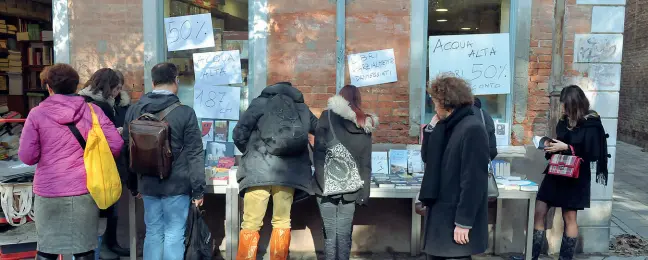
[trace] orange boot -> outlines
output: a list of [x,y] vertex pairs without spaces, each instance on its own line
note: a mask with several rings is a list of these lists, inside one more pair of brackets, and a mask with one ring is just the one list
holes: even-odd
[[273,229],[270,241],[270,260],[284,260],[288,259],[289,248],[290,244],[291,236],[291,229]]
[[256,260],[258,242],[259,240],[259,231],[245,230],[244,229],[240,231],[239,240],[238,250],[236,260]]

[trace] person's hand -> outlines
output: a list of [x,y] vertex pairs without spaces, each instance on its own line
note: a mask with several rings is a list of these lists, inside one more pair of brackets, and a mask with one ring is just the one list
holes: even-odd
[[202,197],[201,199],[195,200],[193,200],[193,204],[197,207],[201,207],[203,204],[203,200],[204,200]]
[[469,242],[469,233],[470,229],[463,228],[458,226],[456,226],[454,230],[454,241],[459,244],[462,245],[468,244]]
[[558,140],[554,139],[552,143],[551,141],[546,148],[545,146],[545,152],[554,153],[555,153],[567,150],[569,149],[569,146],[563,142]]
[[420,215],[422,216],[426,216],[427,211],[427,207],[422,204],[421,202],[417,202],[415,205],[415,212]]
[[117,128],[117,129],[120,135],[121,134],[123,133],[123,127],[121,127]]
[[142,199],[142,197],[141,193],[138,193],[133,196],[136,197],[138,199]]
[[431,125],[433,128],[440,120],[440,119],[437,113],[432,119],[430,123],[428,124]]

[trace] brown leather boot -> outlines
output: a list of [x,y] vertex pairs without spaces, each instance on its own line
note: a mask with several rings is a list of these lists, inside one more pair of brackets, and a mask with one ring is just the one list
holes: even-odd
[[284,260],[288,259],[289,248],[290,244],[291,236],[291,229],[273,229],[270,241],[270,260]]
[[256,260],[258,242],[259,240],[259,232],[250,230],[240,230],[238,250],[236,260]]

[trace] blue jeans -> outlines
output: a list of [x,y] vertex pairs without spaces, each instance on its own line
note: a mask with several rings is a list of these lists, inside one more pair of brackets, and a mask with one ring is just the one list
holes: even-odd
[[189,209],[190,203],[190,196],[186,195],[178,195],[180,196],[161,197],[143,196],[144,208],[145,212],[144,217],[146,228],[146,235],[144,245],[143,260],[183,260],[185,248],[184,241],[184,237]]

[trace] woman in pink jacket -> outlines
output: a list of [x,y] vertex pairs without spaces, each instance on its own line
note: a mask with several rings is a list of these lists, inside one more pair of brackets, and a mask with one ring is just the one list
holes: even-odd
[[[72,132],[70,126],[76,126],[85,140],[92,125],[90,109],[84,98],[75,94],[79,81],[79,74],[68,64],[56,64],[49,68],[43,77],[50,96],[29,112],[20,140],[19,157],[24,163],[30,165],[38,164],[35,174],[33,190],[35,194],[34,207],[35,219],[38,236],[38,259],[56,259],[58,254],[73,254],[77,260],[94,259],[94,250],[97,246],[99,209],[86,188],[86,174],[83,158],[84,150]],[[113,124],[97,106],[92,105],[114,156],[118,155],[123,144],[123,140]]]

